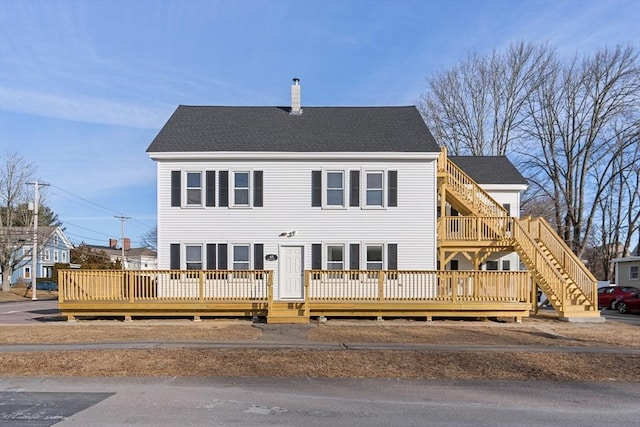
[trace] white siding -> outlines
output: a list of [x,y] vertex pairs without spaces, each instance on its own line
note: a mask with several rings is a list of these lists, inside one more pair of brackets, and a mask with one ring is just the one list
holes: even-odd
[[[348,270],[348,243],[361,243],[361,266],[364,262],[363,245],[369,243],[396,243],[398,247],[398,270],[432,270],[436,268],[436,160],[383,162],[377,161],[225,161],[215,162],[193,161],[158,161],[158,268],[169,269],[169,245],[173,243],[205,245],[209,243],[243,244],[264,243],[264,254],[279,254],[279,245],[303,245],[305,269],[311,269],[311,243],[345,244],[346,266]],[[171,170],[194,171],[219,170],[240,171],[263,170],[264,194],[264,207],[246,208],[219,207],[217,197],[220,182],[216,179],[216,207],[179,208],[170,206]],[[345,170],[345,197],[348,202],[348,178],[350,170],[361,170],[361,184],[366,170],[396,170],[398,174],[398,206],[384,209],[369,209],[361,207],[348,207],[344,209],[325,209],[311,206],[311,170]],[[264,268],[275,271],[276,296],[278,277],[278,261],[264,261]],[[297,231],[294,237],[278,237],[282,232]],[[180,259],[184,269],[184,254]],[[229,257],[230,267],[233,260]]]

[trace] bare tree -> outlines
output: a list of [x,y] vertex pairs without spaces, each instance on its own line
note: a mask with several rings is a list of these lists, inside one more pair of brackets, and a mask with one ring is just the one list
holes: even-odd
[[141,244],[145,247],[155,250],[157,249],[157,227],[150,229],[146,232],[140,237]]
[[27,242],[24,238],[24,233],[14,227],[18,207],[28,202],[29,196],[29,189],[27,183],[32,179],[34,172],[34,166],[17,153],[6,153],[0,157],[0,214],[0,268],[2,272],[2,291],[10,291],[10,279],[16,267],[22,262],[25,257],[30,256],[29,252],[25,250]]
[[[537,188],[548,196],[554,202],[554,224],[562,237],[578,255],[582,254],[593,231],[594,220],[603,200],[612,185],[620,184],[621,175],[629,171],[637,159],[626,154],[638,144],[637,129],[640,110],[640,70],[637,53],[633,47],[618,47],[612,49],[605,48],[581,61],[575,59],[566,66],[558,62],[549,68],[549,73],[528,99],[528,119],[524,128],[532,144],[520,153],[527,159],[529,178]],[[624,207],[620,206],[615,209],[622,213]]]
[[538,45],[520,42],[510,46],[504,53],[494,51],[489,55],[484,56],[473,52],[460,65],[448,70],[441,72],[428,80],[428,90],[421,98],[419,106],[422,115],[437,141],[448,148],[449,152],[456,155],[505,155],[514,141],[518,138],[519,128],[525,117],[524,110],[530,95],[544,81],[548,67],[554,58],[554,50],[545,45]]

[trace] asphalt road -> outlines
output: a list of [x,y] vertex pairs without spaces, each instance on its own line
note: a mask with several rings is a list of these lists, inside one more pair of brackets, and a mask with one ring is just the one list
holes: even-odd
[[586,426],[635,425],[640,416],[640,390],[637,384],[609,383],[605,384],[577,383],[480,381],[431,381],[283,378],[0,378],[0,424],[4,426],[113,426],[117,425],[156,426],[227,426],[231,425],[254,426],[444,426]]
[[38,323],[56,320],[60,319],[57,307],[57,300],[43,300],[29,301],[0,303],[0,324],[21,324]]

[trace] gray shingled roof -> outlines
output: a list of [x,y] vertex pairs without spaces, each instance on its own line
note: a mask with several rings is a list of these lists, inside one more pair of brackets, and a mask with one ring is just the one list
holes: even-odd
[[180,105],[175,111],[148,148],[146,152],[213,152],[218,151],[291,152],[439,152],[439,148],[415,106],[403,107],[304,107],[302,115],[291,115],[289,107],[241,107],[185,106]]
[[449,156],[449,158],[475,181],[479,184],[528,184],[526,180],[515,167],[506,156]]

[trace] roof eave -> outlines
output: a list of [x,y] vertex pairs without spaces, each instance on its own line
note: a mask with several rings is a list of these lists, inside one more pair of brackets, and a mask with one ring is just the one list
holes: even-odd
[[203,160],[207,159],[226,160],[235,160],[239,159],[246,160],[312,160],[320,159],[341,160],[355,159],[386,160],[434,160],[438,158],[439,152],[280,152],[268,151],[242,152],[238,151],[226,152],[221,151],[219,152],[146,152],[152,160]]

